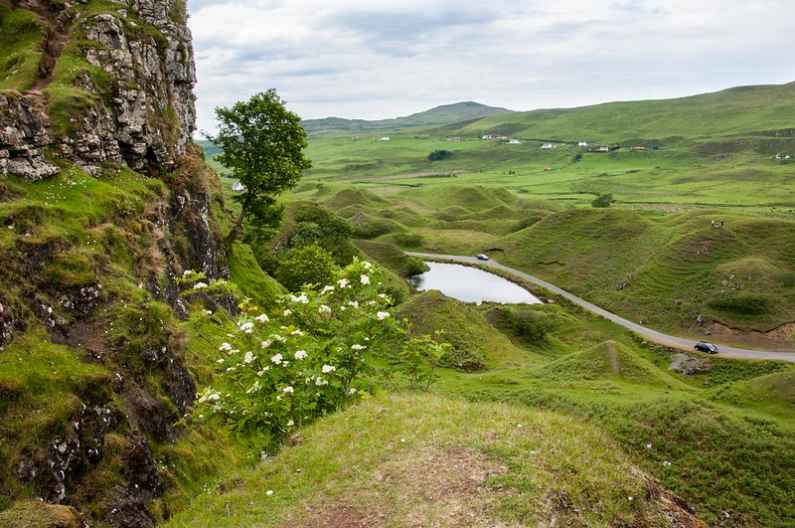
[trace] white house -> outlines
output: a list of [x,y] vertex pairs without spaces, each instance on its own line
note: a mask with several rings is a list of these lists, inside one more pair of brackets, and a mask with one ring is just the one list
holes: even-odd
[[514,145],[518,145],[522,143],[519,139],[511,139],[509,142],[509,144]]
[[544,150],[552,150],[556,148],[556,145],[555,145],[551,143],[546,143],[542,145],[541,149]]
[[379,142],[380,141],[386,142],[391,141],[391,137],[387,136],[384,137],[380,138]]
[[588,148],[589,144],[590,143],[582,141],[578,143],[578,147],[583,148]]

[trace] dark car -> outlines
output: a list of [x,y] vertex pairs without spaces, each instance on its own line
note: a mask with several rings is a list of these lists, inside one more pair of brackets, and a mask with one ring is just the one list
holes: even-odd
[[489,256],[488,256],[484,254],[480,254],[476,256],[477,259],[481,261],[488,261],[490,260]]
[[710,354],[718,354],[719,350],[718,346],[710,343],[704,342],[698,342],[694,348],[699,351]]

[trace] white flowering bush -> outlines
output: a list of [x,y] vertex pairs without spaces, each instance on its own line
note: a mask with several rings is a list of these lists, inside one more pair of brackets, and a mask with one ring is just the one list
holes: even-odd
[[368,362],[380,356],[392,356],[409,342],[402,324],[391,315],[391,298],[381,291],[381,272],[368,262],[355,262],[337,273],[332,284],[304,288],[301,292],[282,296],[275,308],[263,313],[247,302],[241,306],[243,313],[237,324],[237,329],[219,348],[217,383],[200,394],[198,412],[210,412],[224,417],[238,429],[268,431],[276,436],[283,436],[291,429],[335,410],[362,395],[367,386],[362,376],[369,371]]

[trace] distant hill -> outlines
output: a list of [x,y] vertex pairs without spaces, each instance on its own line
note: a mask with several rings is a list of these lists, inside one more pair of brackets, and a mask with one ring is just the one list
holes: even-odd
[[408,116],[391,119],[375,120],[346,119],[335,117],[320,119],[306,120],[302,123],[305,129],[312,134],[336,132],[357,132],[398,130],[417,127],[435,127],[461,124],[486,117],[512,113],[509,109],[493,107],[470,101],[435,107],[435,108]]
[[795,82],[784,85],[769,85],[738,87],[718,92],[674,99],[627,102],[614,102],[570,109],[553,109],[493,115],[456,127],[444,128],[445,134],[477,135],[487,133],[498,133],[526,138],[568,141],[587,141],[616,142],[634,140],[661,140],[674,137],[697,138],[736,135],[753,135],[768,136],[795,135]]

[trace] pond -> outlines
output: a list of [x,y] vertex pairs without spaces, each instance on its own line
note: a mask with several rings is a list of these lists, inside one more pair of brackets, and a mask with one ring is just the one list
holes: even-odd
[[472,267],[456,264],[427,262],[430,270],[411,279],[412,283],[418,291],[438,290],[447,296],[468,303],[475,303],[490,302],[504,304],[541,304],[540,300],[525,289],[514,283],[497,275]]

